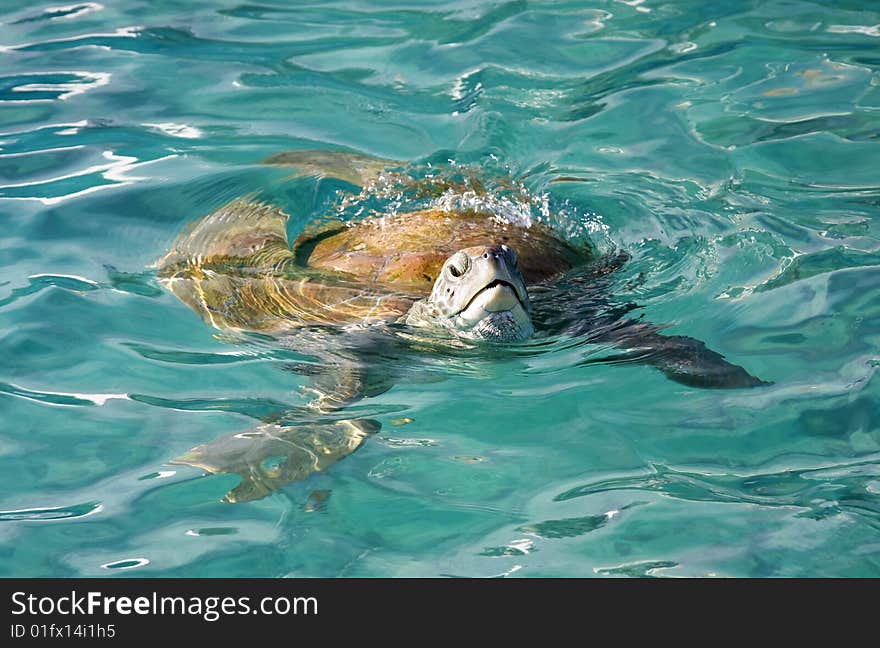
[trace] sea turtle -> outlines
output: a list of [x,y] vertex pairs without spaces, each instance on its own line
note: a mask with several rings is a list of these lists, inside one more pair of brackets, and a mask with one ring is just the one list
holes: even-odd
[[[250,199],[237,199],[199,220],[182,233],[158,265],[158,280],[216,329],[266,333],[321,361],[298,368],[311,376],[315,398],[308,408],[282,413],[255,429],[200,446],[175,461],[215,472],[240,473],[243,482],[226,496],[227,502],[259,498],[289,481],[300,480],[354,451],[379,425],[375,420],[326,417],[365,396],[381,393],[393,385],[395,372],[382,363],[401,351],[468,347],[503,353],[504,345],[539,335],[576,335],[620,348],[625,358],[651,364],[679,382],[702,387],[753,387],[763,382],[690,337],[661,335],[653,325],[623,317],[626,308],[613,309],[603,294],[603,278],[627,260],[626,254],[597,255],[590,246],[571,244],[545,223],[512,223],[481,210],[426,208],[354,221],[307,226],[291,246],[287,240],[287,215],[276,206]],[[390,163],[358,155],[302,151],[271,157],[270,164],[285,164],[360,185]]]

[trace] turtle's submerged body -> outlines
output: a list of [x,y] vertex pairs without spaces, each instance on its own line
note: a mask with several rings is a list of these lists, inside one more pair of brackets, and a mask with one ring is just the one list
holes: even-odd
[[[674,380],[699,387],[749,387],[763,383],[693,338],[661,335],[655,326],[621,317],[601,296],[603,277],[627,259],[622,253],[597,258],[590,247],[570,244],[545,223],[515,223],[486,211],[427,208],[358,220],[309,226],[289,245],[286,214],[273,205],[239,198],[186,228],[158,265],[158,279],[208,323],[221,330],[249,331],[273,335],[321,361],[309,371],[316,398],[306,407],[279,413],[245,435],[234,435],[197,447],[176,461],[216,472],[238,472],[243,482],[224,499],[236,502],[258,498],[289,482],[302,479],[354,451],[380,424],[374,420],[328,419],[325,414],[390,388],[396,377],[382,364],[382,358],[409,348],[413,338],[492,346],[524,340],[535,335],[567,334],[618,347],[630,359],[656,366]],[[276,157],[275,162],[314,170],[315,160],[332,159],[332,174],[353,183],[363,179],[364,167],[374,173],[382,165],[361,156],[299,153]],[[281,454],[283,460],[266,467],[264,459]]]

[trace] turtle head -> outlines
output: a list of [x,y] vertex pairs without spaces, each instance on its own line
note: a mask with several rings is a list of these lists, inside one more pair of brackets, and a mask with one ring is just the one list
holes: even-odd
[[460,250],[446,260],[428,298],[414,306],[407,319],[407,323],[413,325],[439,325],[463,337],[498,341],[513,341],[527,339],[534,331],[530,318],[531,307],[524,280],[517,266],[517,253],[505,244],[486,247],[473,247]]

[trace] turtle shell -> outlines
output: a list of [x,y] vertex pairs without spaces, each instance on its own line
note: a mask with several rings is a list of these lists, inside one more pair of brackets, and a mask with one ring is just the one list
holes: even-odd
[[346,225],[335,223],[315,231],[306,230],[294,243],[293,250],[297,263],[304,267],[351,274],[367,285],[416,292],[424,296],[428,294],[444,262],[459,249],[484,245],[506,244],[517,252],[519,267],[527,283],[532,284],[546,280],[590,260],[590,249],[579,249],[564,241],[550,228],[542,223],[534,223],[528,227],[507,223],[484,212],[452,211],[430,209],[367,219]]
[[487,213],[433,209],[367,219],[349,224],[336,223],[309,227],[288,247],[286,232],[286,214],[273,206],[238,199],[214,212],[182,233],[164,258],[158,262],[159,278],[172,292],[216,328],[276,333],[312,324],[327,325],[366,324],[396,321],[406,314],[414,302],[427,296],[446,259],[458,250],[479,245],[507,244],[518,253],[520,270],[528,284],[539,283],[590,260],[590,249],[578,249],[558,237],[551,228],[539,223],[527,227],[503,222]]

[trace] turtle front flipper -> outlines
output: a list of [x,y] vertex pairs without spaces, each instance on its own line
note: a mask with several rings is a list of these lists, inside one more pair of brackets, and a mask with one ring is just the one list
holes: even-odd
[[380,430],[382,424],[372,419],[327,420],[332,414],[363,398],[377,395],[389,389],[393,384],[390,374],[372,369],[367,359],[362,360],[332,358],[325,352],[319,362],[288,365],[288,369],[307,376],[311,379],[307,390],[315,396],[308,406],[287,410],[272,417],[272,422],[198,446],[168,463],[197,467],[214,474],[225,473],[241,475],[241,482],[224,497],[224,501],[232,503],[259,499],[290,483],[307,479],[311,474],[322,471],[359,448],[368,437]]
[[771,384],[752,375],[741,366],[730,363],[720,354],[708,348],[703,342],[687,336],[666,336],[659,333],[656,327],[648,323],[624,320],[592,337],[591,342],[607,342],[629,351],[622,360],[647,364],[656,367],[672,380],[692,387],[729,389],[754,387]]
[[335,150],[295,150],[274,154],[263,160],[263,164],[278,166],[288,166],[296,169],[295,176],[313,175],[324,178],[335,178],[357,186],[363,186],[379,176],[385,169],[401,166],[401,162],[373,157],[357,153]]
[[378,396],[392,388],[401,377],[402,368],[412,360],[408,342],[384,326],[356,326],[347,328],[310,328],[292,332],[278,339],[282,346],[311,357],[308,361],[291,362],[284,365],[284,369],[308,378],[308,383],[300,388],[311,398],[308,408],[314,412],[329,413],[343,409],[363,399]]
[[551,333],[583,338],[590,343],[613,345],[624,352],[611,358],[597,358],[586,360],[583,364],[607,362],[629,362],[645,364],[655,367],[677,382],[691,386],[705,388],[736,388],[753,387],[770,384],[750,374],[742,367],[729,362],[720,354],[708,348],[703,342],[687,336],[667,336],[660,333],[660,327],[648,322],[626,318],[626,314],[639,306],[633,303],[615,303],[609,297],[612,273],[621,267],[629,258],[628,254],[619,251],[599,258],[595,262],[576,269],[535,292],[536,319],[540,327]]
[[239,474],[242,481],[226,494],[222,500],[231,503],[247,502],[262,498],[290,483],[304,480],[312,474],[321,471],[357,450],[365,439],[380,430],[380,423],[370,418],[329,422],[302,423],[289,426],[266,424],[245,432],[229,435],[197,447],[168,463],[178,465],[187,465],[202,469],[214,474]]
[[319,412],[328,413],[342,409],[362,399],[380,395],[393,387],[394,383],[393,378],[384,372],[376,371],[365,365],[355,363],[324,366],[317,371],[299,372],[309,374],[310,382],[303,389],[314,397],[308,406]]

